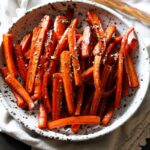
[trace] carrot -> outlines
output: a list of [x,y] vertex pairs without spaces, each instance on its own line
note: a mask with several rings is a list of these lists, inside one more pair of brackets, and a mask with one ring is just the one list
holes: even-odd
[[65,94],[68,110],[69,114],[73,114],[74,112],[74,104],[73,93],[72,80],[71,67],[70,69],[71,63],[71,59],[70,52],[68,51],[63,51],[61,55],[61,63],[62,71],[63,81]]
[[89,68],[82,73],[82,78],[85,80],[91,79],[93,77],[93,73],[94,67],[93,66]]
[[82,105],[83,101],[84,91],[84,85],[82,85],[78,87],[77,96],[77,103],[75,113],[75,115],[80,115]]
[[13,38],[12,34],[3,34],[3,43],[4,55],[7,67],[10,74],[15,77],[17,76],[17,71],[15,67],[15,62],[14,64],[12,49],[13,51],[13,45],[12,41],[13,43]]
[[[88,11],[87,16],[88,22],[91,24],[94,31],[97,36],[98,40],[103,40],[104,43],[105,41],[104,36],[105,38],[103,27],[102,29],[102,25],[98,17],[95,12],[91,11]],[[105,46],[105,43],[104,44]]]
[[103,42],[102,42],[100,39],[96,45],[93,50],[93,54],[94,56],[97,55],[103,55],[104,51],[105,51],[105,47]]
[[25,84],[26,80],[26,76],[27,70],[25,66],[25,61],[22,53],[22,49],[20,45],[18,45],[20,44],[16,45],[14,52],[15,52],[16,63],[17,65],[18,71],[21,77]]
[[126,53],[132,53],[135,48],[138,44],[138,43],[137,39],[133,38],[129,44],[129,48],[128,48]]
[[22,49],[20,50],[22,50],[22,54],[24,54],[27,50],[28,47],[31,42],[32,34],[31,33],[27,33],[29,34],[25,35],[20,43]]
[[129,85],[129,87],[135,88],[139,86],[139,82],[137,74],[135,69],[131,55],[130,55],[126,53],[125,56],[125,66],[127,74]]
[[31,54],[32,50],[33,49],[31,49],[27,50],[24,54],[24,58],[26,59],[30,59]]
[[134,30],[134,28],[130,28],[125,34],[123,37],[121,44],[121,47],[119,52],[118,65],[117,78],[116,89],[115,104],[115,108],[119,108],[120,106],[122,91],[122,84],[123,80],[122,82],[123,76],[123,68],[124,60],[123,62],[124,56],[124,55],[126,48],[128,40],[128,37],[130,33]]
[[47,59],[50,60],[52,55],[53,55],[57,42],[57,37],[55,32],[53,31],[55,30],[50,30],[47,34],[45,45],[45,52],[44,53],[46,54],[44,54]]
[[53,75],[53,79],[51,80],[53,80],[52,84],[53,82],[52,91],[52,119],[55,120],[60,119],[61,105],[62,100],[63,96],[63,83],[61,73],[54,73]]
[[100,122],[100,120],[98,116],[79,116],[75,117],[70,117],[64,118],[50,122],[48,122],[48,129],[50,129],[50,130],[55,128],[62,127],[67,125],[80,124],[99,124]]
[[41,103],[39,107],[38,118],[38,128],[43,129],[47,127],[47,123],[48,117],[47,111],[44,105]]
[[44,41],[45,41],[46,33],[49,27],[51,22],[51,18],[49,16],[45,15],[41,23],[41,30],[38,36],[38,38],[37,38],[33,49],[34,49],[33,55],[31,57],[29,64],[27,73],[26,88],[29,93],[32,93],[33,91],[33,87],[35,79],[37,68],[39,60],[40,57],[42,52]]
[[27,92],[17,79],[16,79],[10,74],[6,76],[5,79],[6,83],[19,95],[20,95],[27,104],[30,110],[32,110],[34,108],[34,104],[32,100]]
[[110,96],[115,92],[116,88],[116,86],[113,87],[113,88],[108,91],[103,92],[102,97],[103,98],[109,97]]
[[83,33],[82,42],[82,57],[89,57],[90,55],[90,45],[91,35],[91,31],[89,26],[86,26],[84,29]]
[[114,105],[111,103],[107,111],[102,120],[102,125],[107,126],[111,120],[115,109]]
[[62,52],[65,48],[67,44],[68,38],[68,33],[70,28],[74,28],[76,27],[78,23],[78,19],[76,17],[71,23],[67,29],[65,31],[58,43],[54,52],[53,58],[54,56],[55,60],[51,60],[50,62],[49,71],[50,69],[49,74],[50,78],[54,72],[55,74],[56,69],[58,65],[58,61],[55,61],[60,59],[60,56]]
[[41,56],[39,65],[38,66],[37,73],[35,78],[34,89],[34,93],[32,97],[31,96],[32,100],[38,100],[36,99],[41,100],[42,98],[41,91],[42,83],[42,79],[44,71],[44,64],[46,60],[47,59],[43,56]]
[[116,30],[116,26],[114,24],[110,24],[112,25],[109,25],[105,31],[106,43],[108,44]]
[[78,56],[77,48],[76,43],[76,39],[75,34],[76,36],[75,28],[70,28],[68,35],[69,50],[70,50],[72,60],[73,70],[75,82],[75,85],[78,86],[82,84],[81,71],[81,69]]
[[101,99],[102,93],[101,85],[100,74],[100,65],[99,65],[101,60],[101,56],[96,55],[94,61],[94,65],[93,76],[94,80],[95,90],[92,102],[90,111],[90,115],[96,115],[100,99]]
[[[16,99],[16,102],[18,106],[19,107],[23,109],[24,109],[28,106],[27,105],[24,100],[19,96],[21,95],[19,95],[11,89],[11,90],[14,95]],[[9,74],[8,69],[7,67],[1,67],[0,70],[1,73],[4,79],[5,79],[5,77]]]
[[54,22],[54,30],[57,36],[57,38],[59,41],[62,36],[65,30],[70,22],[70,20],[68,20],[66,16],[57,16]]
[[98,112],[101,122],[104,116],[105,110],[106,110],[107,100],[109,98],[104,98],[100,101],[99,110],[99,114]]

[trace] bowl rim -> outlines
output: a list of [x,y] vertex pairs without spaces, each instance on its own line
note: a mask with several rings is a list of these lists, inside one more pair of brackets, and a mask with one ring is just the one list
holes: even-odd
[[[137,103],[133,110],[129,113],[124,116],[124,119],[116,124],[114,125],[116,126],[110,126],[110,128],[106,130],[104,130],[103,134],[101,134],[101,130],[90,134],[84,135],[65,135],[60,133],[56,133],[53,131],[51,131],[51,135],[47,134],[45,134],[41,133],[41,129],[36,128],[34,129],[29,126],[24,126],[31,130],[33,130],[37,133],[43,136],[55,139],[66,141],[66,140],[75,141],[83,141],[93,139],[99,137],[100,137],[111,132],[115,130],[121,126],[130,119],[140,106],[143,101],[148,89],[149,84],[150,80],[150,66],[149,68],[148,75],[149,75],[147,79],[148,81],[146,85],[145,84],[145,89],[146,89],[142,94],[143,99]],[[40,9],[38,8],[43,7],[49,4],[51,4],[63,2],[63,3],[68,2],[76,3],[77,2],[84,3],[98,7],[105,10],[106,11],[113,15],[119,19],[128,27],[130,26],[130,23],[128,21],[124,20],[124,17],[120,14],[108,7],[96,2],[94,2],[90,0],[54,0],[50,0],[52,1],[44,2],[42,3],[33,7],[26,11],[26,13],[12,24],[10,28],[9,27],[8,32],[14,25],[16,23],[25,16],[29,13],[33,11],[33,10]],[[16,116],[14,116],[8,108],[7,103],[6,101],[2,100],[2,102],[4,105],[4,106],[11,116],[15,119],[20,123],[23,124],[21,121],[22,120],[17,119]],[[149,56],[148,52],[146,47],[145,53],[149,58]],[[2,94],[2,98],[5,99],[3,95]],[[141,41],[141,37],[140,35],[140,39]],[[138,35],[140,34],[138,33],[137,33]],[[143,41],[142,42],[143,44]]]

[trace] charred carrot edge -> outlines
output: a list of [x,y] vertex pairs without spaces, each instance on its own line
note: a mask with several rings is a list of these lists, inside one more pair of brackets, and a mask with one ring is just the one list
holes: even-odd
[[55,73],[53,74],[52,85],[52,119],[55,120],[60,119],[61,105],[61,104],[63,97],[63,82],[61,73]]
[[26,78],[27,70],[25,66],[25,61],[22,53],[22,49],[20,45],[18,45],[20,44],[16,45],[14,52],[15,52],[16,63],[17,65],[18,71],[21,77],[25,84],[26,81]]
[[68,125],[79,124],[100,124],[100,118],[97,116],[79,116],[75,117],[70,117],[64,118],[50,122],[48,122],[48,129],[51,129],[49,130],[56,128]]
[[90,55],[90,45],[91,35],[91,31],[89,26],[86,26],[84,29],[82,39],[82,54],[81,52],[82,56],[83,57],[89,57]]
[[82,105],[83,101],[84,91],[84,85],[82,85],[78,87],[77,98],[77,103],[75,113],[75,115],[80,115]]
[[77,49],[76,44],[76,35],[75,28],[70,28],[69,32],[68,33],[68,39],[69,49],[71,54],[73,69],[75,84],[76,86],[80,86],[82,84],[81,69],[79,61]]
[[42,20],[41,25],[42,27],[37,39],[36,40],[34,48],[33,47],[34,51],[33,54],[30,60],[31,60],[31,63],[29,62],[28,70],[27,73],[26,88],[29,93],[32,93],[33,91],[33,89],[36,73],[39,60],[40,57],[42,52],[44,41],[45,41],[46,33],[49,27],[50,27],[51,19],[48,15],[45,15],[43,19]]
[[[20,97],[21,96],[16,93],[11,89],[11,90],[14,95],[16,99],[16,102],[18,106],[19,107],[23,109],[27,108],[27,103],[26,105],[25,101]],[[1,67],[0,70],[1,73],[4,79],[5,79],[5,77],[9,74],[8,69],[7,67]]]
[[98,39],[100,40],[104,40],[104,31],[102,27],[102,25],[96,13],[92,11],[88,11],[87,16],[88,21],[92,26],[93,29],[96,34]]
[[103,118],[101,123],[103,124],[101,125],[107,126],[109,124],[111,120],[115,109],[113,104],[111,104],[108,109],[106,113]]
[[23,39],[20,43],[22,50],[23,55],[25,52],[26,52],[29,45],[31,41],[32,35],[32,33],[30,33],[26,35],[23,37]]
[[42,98],[42,93],[41,95],[42,91],[41,93],[42,83],[42,79],[44,71],[44,66],[46,59],[44,56],[41,56],[39,65],[38,66],[37,73],[35,78],[34,87],[34,92],[32,98],[31,96],[32,100],[41,100]]
[[54,22],[54,30],[57,36],[57,38],[59,41],[62,36],[65,30],[70,22],[70,20],[68,20],[66,16],[57,16]]
[[[77,27],[78,22],[78,18],[75,18],[71,23],[67,29],[65,31],[58,43],[54,52],[54,55],[53,55],[55,59],[55,60],[59,60],[60,58],[60,56],[63,50],[65,49],[67,41],[68,41],[68,33],[70,28],[74,28]],[[58,63],[57,61],[51,60],[50,62],[49,71],[50,69],[49,74],[50,78],[54,72],[55,73]]]
[[116,30],[116,26],[114,24],[110,24],[112,25],[109,25],[105,31],[106,43],[108,44],[110,41],[112,37]]
[[93,66],[89,68],[82,73],[82,78],[85,80],[91,79],[93,77],[93,73],[94,67]]
[[69,114],[73,114],[74,112],[74,107],[73,92],[72,80],[71,73],[71,67],[70,69],[71,63],[71,59],[70,52],[68,51],[63,51],[61,55],[61,61],[62,73],[64,88],[66,100]]
[[17,76],[17,71],[15,67],[15,62],[14,64],[12,49],[13,51],[13,43],[12,42],[13,38],[12,34],[3,34],[3,43],[4,55],[7,67],[10,74],[15,77]]
[[131,55],[127,54],[125,54],[125,64],[126,68],[125,66],[126,70],[129,83],[129,87],[135,88],[139,86],[139,82],[135,67],[134,66],[133,61]]
[[50,30],[47,34],[45,45],[45,50],[44,54],[47,59],[51,59],[49,58],[53,55],[57,42],[57,37],[55,32],[53,31],[55,30]]
[[94,59],[94,65],[93,76],[94,80],[95,90],[92,102],[90,111],[90,115],[96,115],[100,99],[101,99],[102,93],[101,85],[100,72],[100,66],[102,57],[97,55],[96,55]]
[[30,110],[32,110],[34,108],[34,104],[31,98],[27,92],[17,79],[15,79],[10,73],[9,76],[8,74],[6,78],[5,76],[5,80],[8,85],[19,95],[20,95],[27,104]]
[[47,127],[48,116],[47,111],[44,105],[41,103],[39,107],[38,118],[38,128],[43,129]]

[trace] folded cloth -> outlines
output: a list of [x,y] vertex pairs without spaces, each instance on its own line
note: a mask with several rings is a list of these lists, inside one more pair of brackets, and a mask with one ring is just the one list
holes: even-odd
[[[149,109],[150,103],[150,89],[148,92],[141,106],[138,111],[134,114],[132,118],[127,121],[124,125],[112,132],[102,137],[97,138],[89,141],[79,142],[68,142],[54,140],[43,137],[27,129],[21,125],[15,120],[10,116],[0,102],[1,115],[0,120],[0,129],[5,133],[19,140],[28,145],[32,146],[33,150],[37,149],[50,150],[58,150],[63,149],[68,150],[81,149],[86,150],[90,149],[97,150],[101,149],[106,150],[124,150],[131,149],[136,150],[140,149],[140,145],[145,145],[145,139],[150,137],[150,107]],[[7,28],[11,25],[12,21],[21,16],[27,10],[32,7],[44,2],[46,2],[49,0],[6,0],[4,1],[0,1],[0,15],[1,13],[0,22],[0,40],[2,33],[7,32]],[[135,20],[131,19],[128,15],[124,18],[130,22],[131,26],[134,26],[143,37],[143,39],[150,54],[150,42],[149,38],[150,32],[150,27],[144,24],[140,23]],[[123,0],[131,5],[149,13],[150,13],[150,0],[140,0],[142,1],[136,0]],[[2,97],[0,92],[0,94],[0,100]],[[21,11],[21,15],[20,14]]]

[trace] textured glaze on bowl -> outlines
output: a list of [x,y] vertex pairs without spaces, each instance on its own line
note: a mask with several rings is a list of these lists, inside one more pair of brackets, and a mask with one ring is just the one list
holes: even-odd
[[[8,87],[4,82],[0,75],[0,88],[2,92],[3,96],[2,102],[10,114],[17,120],[25,126],[30,129],[41,135],[55,139],[66,140],[78,141],[91,139],[96,137],[101,136],[112,131],[124,123],[128,118],[132,116],[134,112],[135,112],[142,102],[148,87],[149,79],[149,60],[147,51],[139,37],[137,32],[135,36],[133,33],[131,37],[136,36],[139,41],[139,47],[137,52],[134,56],[134,61],[138,75],[140,83],[140,88],[137,89],[137,91],[131,90],[131,93],[129,97],[122,100],[121,107],[118,111],[117,109],[109,126],[105,127],[98,125],[92,126],[94,125],[83,125],[81,129],[77,135],[72,134],[69,128],[62,128],[51,131],[38,129],[37,126],[38,121],[37,120],[37,114],[38,106],[32,111],[25,111],[17,107],[14,96],[10,91]],[[123,20],[123,18],[112,10],[102,5],[86,1],[79,0],[75,1],[66,1],[52,2],[48,4],[45,4],[32,10],[31,10],[10,28],[9,32],[11,32],[14,36],[14,43],[18,43],[26,33],[30,32],[39,22],[42,17],[46,14],[50,15],[53,19],[55,16],[63,14],[67,7],[71,7],[75,9],[75,13],[74,17],[79,17],[79,28],[78,32],[80,32],[82,28],[86,25],[85,21],[86,17],[85,17],[88,10],[94,10],[99,16],[103,25],[104,29],[111,23],[116,24],[118,32],[122,34],[128,29],[128,25]],[[3,56],[2,51],[0,51],[1,59]],[[4,64],[0,61],[0,65]]]

